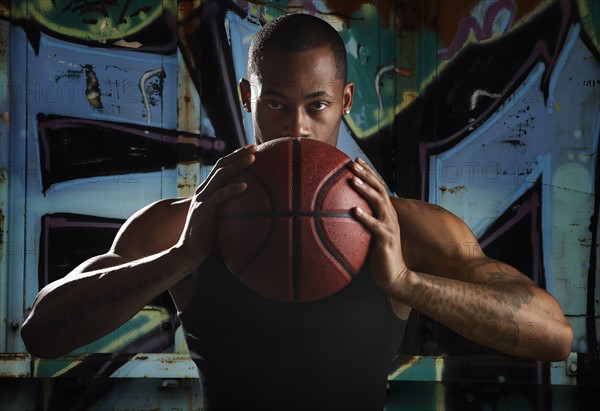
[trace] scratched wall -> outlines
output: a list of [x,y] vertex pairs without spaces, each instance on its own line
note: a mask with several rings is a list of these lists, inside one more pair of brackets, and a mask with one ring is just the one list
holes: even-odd
[[[219,156],[253,140],[251,118],[240,109],[236,80],[244,76],[249,41],[262,23],[291,10],[318,15],[338,29],[348,48],[349,78],[356,84],[355,104],[340,133],[340,147],[352,157],[363,152],[397,194],[441,204],[468,222],[487,252],[515,265],[558,298],[575,330],[574,352],[586,354],[598,347],[598,247],[597,148],[600,135],[600,4],[594,0],[522,0],[274,1],[270,2],[167,0],[88,1],[76,0],[0,1],[0,166],[0,303],[0,352],[24,353],[17,331],[40,287],[62,276],[84,259],[105,250],[122,222],[139,208],[157,199],[190,194]],[[108,377],[124,362],[105,353],[185,352],[173,307],[166,293],[112,334],[76,352],[94,353],[81,362],[36,361],[33,376],[63,376],[0,392],[15,403],[44,404],[45,409],[61,409],[67,400],[83,409],[144,409],[166,407],[199,408],[198,390],[178,386],[187,405],[167,401],[155,382],[79,383],[74,393],[68,377],[86,373]],[[441,381],[473,380],[473,368],[447,360],[427,366],[414,361],[417,356],[471,357],[493,359],[495,366],[476,372],[480,380],[518,383],[525,379],[543,384],[574,384],[563,368],[533,363],[521,364],[519,376],[510,370],[510,360],[470,343],[422,315],[413,314],[404,346],[389,376],[392,383],[404,380],[412,371],[418,380],[429,372]],[[388,409],[465,409],[465,397],[471,409],[500,409],[518,404],[523,409],[543,409],[550,400],[546,391],[508,390],[490,398],[470,386],[407,390],[398,384],[402,408],[391,403]],[[441,244],[433,250],[411,250],[437,258],[470,251],[470,244]],[[141,394],[150,388],[161,392],[149,399]],[[535,324],[530,324],[529,336],[535,339]],[[496,332],[492,323],[486,333]]]

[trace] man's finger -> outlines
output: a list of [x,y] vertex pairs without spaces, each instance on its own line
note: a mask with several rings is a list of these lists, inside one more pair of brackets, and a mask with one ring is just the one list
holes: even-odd
[[211,203],[215,206],[230,198],[240,194],[244,192],[247,188],[247,184],[243,182],[239,183],[235,183],[227,185],[215,191],[215,193],[205,202]]
[[[254,153],[255,151],[255,146],[247,146],[229,155],[228,158],[224,157],[219,159],[203,183],[197,188],[195,193],[198,194],[202,192],[208,187],[213,185],[217,188],[225,184],[232,178],[252,164],[255,159]],[[212,190],[204,194],[211,196],[210,195]]]
[[382,194],[387,193],[387,189],[385,184],[378,174],[363,160],[361,158],[357,158],[355,163],[353,163],[353,169],[354,173],[360,177],[368,184]]

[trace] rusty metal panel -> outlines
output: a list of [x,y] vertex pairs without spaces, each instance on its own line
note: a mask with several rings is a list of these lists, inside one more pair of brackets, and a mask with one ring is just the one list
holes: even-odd
[[0,378],[22,378],[31,377],[31,355],[24,353],[6,353],[8,354],[0,353]]
[[10,26],[8,22],[0,21],[0,352],[3,351],[6,343],[7,298],[8,298],[7,277],[7,256],[9,253],[9,248],[7,244],[7,224],[8,190],[10,174],[9,141],[9,124],[10,116],[8,96],[6,92],[9,84],[9,73],[8,69],[9,61],[9,40]]

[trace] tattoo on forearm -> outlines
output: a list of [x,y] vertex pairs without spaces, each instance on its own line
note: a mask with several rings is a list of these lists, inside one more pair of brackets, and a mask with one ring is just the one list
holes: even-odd
[[531,288],[527,283],[506,282],[506,277],[507,273],[503,269],[500,262],[496,262],[497,271],[488,271],[489,278],[485,283],[494,289],[495,294],[492,294],[499,302],[508,306],[513,313],[519,310],[523,304],[527,304],[530,303],[533,295]]
[[[458,285],[450,280],[439,278],[434,282],[438,286],[426,285],[424,279],[405,291],[413,298],[417,298],[434,317],[446,318],[446,324],[468,338],[497,347],[509,350],[518,344],[521,337],[519,325],[515,319],[516,313],[525,305],[531,303],[533,296],[533,291],[529,283],[513,281],[509,273],[510,267],[491,259],[473,268],[471,275],[471,280],[475,280],[476,274],[480,281],[463,282]],[[453,315],[448,316],[448,307],[452,307]],[[481,284],[486,286],[482,292]],[[481,280],[482,274],[487,277]]]

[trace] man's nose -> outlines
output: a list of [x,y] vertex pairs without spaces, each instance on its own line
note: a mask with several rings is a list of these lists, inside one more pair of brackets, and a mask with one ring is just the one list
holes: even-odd
[[289,115],[287,116],[287,120],[283,130],[282,131],[282,136],[299,137],[307,137],[310,135],[309,118],[306,112],[303,108],[299,108],[290,111]]

